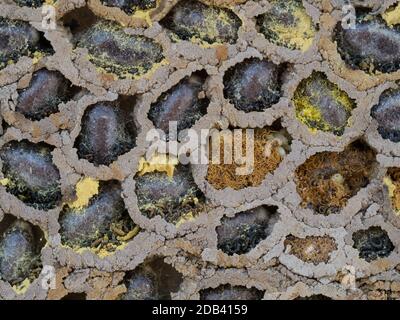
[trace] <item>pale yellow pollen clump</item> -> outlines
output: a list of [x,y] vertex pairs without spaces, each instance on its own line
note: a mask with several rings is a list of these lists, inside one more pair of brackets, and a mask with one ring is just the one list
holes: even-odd
[[397,187],[395,183],[393,182],[391,178],[387,176],[388,177],[385,177],[383,181],[386,186],[387,186],[388,190],[389,196],[392,202],[395,215],[400,216],[400,198],[397,196],[396,191]]
[[14,291],[17,295],[23,295],[28,289],[31,283],[32,282],[28,279],[25,279],[24,281],[17,285],[15,285],[12,287]]
[[139,175],[141,176],[147,173],[156,172],[165,172],[171,179],[174,174],[175,167],[179,162],[178,158],[174,156],[169,156],[165,154],[158,154],[153,156],[150,160],[146,160],[143,156],[139,161],[138,170]]
[[10,179],[6,178],[5,179],[1,179],[0,181],[0,185],[5,186],[9,185],[10,181]]
[[392,27],[398,24],[400,24],[400,4],[396,4],[398,5],[393,9],[387,11],[381,14],[382,17],[390,27]]
[[313,43],[316,32],[311,18],[303,8],[298,8],[293,11],[293,15],[296,21],[295,26],[289,26],[285,24],[281,23],[277,23],[271,27],[272,31],[278,34],[281,41],[288,44],[293,47],[304,52],[310,49]]
[[99,181],[93,179],[89,177],[81,180],[77,183],[76,188],[76,199],[75,201],[68,204],[69,207],[75,209],[81,209],[87,206],[88,206],[89,202],[93,196],[97,195],[99,191]]

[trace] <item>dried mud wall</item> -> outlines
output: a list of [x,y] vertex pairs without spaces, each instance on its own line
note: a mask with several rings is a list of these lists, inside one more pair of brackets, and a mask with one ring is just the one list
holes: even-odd
[[[111,1],[91,0],[47,1],[25,0],[0,0],[0,289],[0,299],[321,299],[399,299],[400,295],[400,125],[400,1],[287,0],[122,1],[119,8]],[[190,127],[195,131],[255,128],[255,163],[252,175],[235,176],[235,165],[177,164],[173,157],[145,161],[149,145],[145,135],[153,128],[163,128],[174,119],[183,138]],[[355,29],[342,29],[343,7],[349,3],[356,7]],[[42,4],[55,8],[55,29],[43,24]]]

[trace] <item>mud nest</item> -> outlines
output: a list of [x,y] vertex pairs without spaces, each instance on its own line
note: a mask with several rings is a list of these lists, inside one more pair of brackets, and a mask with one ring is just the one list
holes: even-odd
[[[336,299],[400,299],[399,229],[400,225],[400,1],[351,1],[329,0],[192,0],[188,1],[152,0],[0,0],[0,299],[109,300],[219,299],[248,300],[273,299],[319,300]],[[49,19],[41,20],[40,9],[45,4]]]

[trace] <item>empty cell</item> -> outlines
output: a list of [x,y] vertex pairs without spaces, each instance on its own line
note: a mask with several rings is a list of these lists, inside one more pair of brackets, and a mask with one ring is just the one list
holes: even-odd
[[205,93],[205,82],[207,75],[205,72],[197,72],[185,78],[180,82],[160,97],[156,103],[152,104],[148,116],[156,128],[162,130],[165,134],[169,135],[169,127],[171,122],[177,122],[177,126],[178,132],[185,129],[188,129],[194,125],[197,120],[204,116],[207,112],[207,108],[210,102]]
[[293,50],[307,51],[312,45],[317,31],[301,0],[271,0],[271,10],[257,17],[257,25],[261,33],[271,42],[279,46],[283,46]]
[[244,61],[229,69],[224,76],[224,96],[239,110],[246,112],[259,111],[263,111],[279,101],[281,95],[282,75],[284,68],[273,63],[267,60],[261,60],[257,58],[252,58]]
[[87,108],[82,119],[82,129],[75,143],[75,148],[77,148],[79,158],[87,160],[97,166],[102,165],[108,165],[117,160],[119,156],[128,152],[136,146],[137,131],[133,116],[133,100],[129,98],[121,98],[114,102],[100,102]]
[[162,258],[158,257],[145,262],[133,271],[128,273],[125,279],[125,283],[127,291],[122,297],[123,300],[171,300],[171,293],[174,293],[178,291],[183,280],[182,274],[181,274],[174,268],[170,265],[164,262]]
[[329,81],[323,73],[319,72],[314,72],[311,76],[300,83],[294,94],[293,100],[296,110],[296,116],[298,120],[305,124],[313,131],[320,130],[326,132],[331,132],[339,136],[343,135],[345,129],[349,124],[352,110],[356,107],[356,103],[348,96],[346,92],[342,90],[335,84]]
[[6,144],[0,151],[0,157],[3,162],[2,170],[4,178],[0,183],[12,194],[28,205],[40,209],[51,209],[55,207],[61,199],[60,178],[60,174],[58,169],[53,163],[51,153],[53,149],[49,145],[42,143],[35,144],[24,140],[20,142],[14,141]]
[[74,301],[83,300],[87,300],[87,297],[85,293],[70,293],[68,294],[59,300],[70,300]]
[[234,44],[238,38],[238,31],[241,25],[241,19],[229,9],[221,8],[214,6],[208,6],[200,1],[190,0],[188,1],[180,1],[161,22],[162,26],[172,31],[179,39],[191,41],[197,39],[211,44],[216,43],[227,43]]
[[373,261],[380,258],[388,257],[394,249],[394,246],[387,233],[387,232],[380,227],[376,226],[373,226],[365,230],[361,230],[354,232],[352,238],[354,243],[353,247],[359,251],[359,257],[369,262]]
[[218,248],[229,255],[238,254],[245,254],[257,246],[260,242],[268,237],[272,232],[273,228],[279,217],[277,213],[277,207],[273,206],[260,206],[260,207],[236,214],[233,218],[224,217],[221,222],[221,225],[216,229],[218,237]]
[[200,300],[260,300],[264,297],[264,292],[255,288],[247,288],[243,286],[233,286],[228,284],[226,285],[222,285],[214,289],[210,288],[211,289],[205,289],[200,292]]
[[356,195],[360,190],[368,185],[373,175],[377,165],[375,152],[365,144],[360,141],[356,141],[348,146],[341,152],[324,152],[318,153],[312,156],[304,163],[298,167],[295,171],[297,190],[302,199],[302,206],[308,208],[313,209],[315,213],[326,215],[339,213],[342,208],[345,207],[349,199]]

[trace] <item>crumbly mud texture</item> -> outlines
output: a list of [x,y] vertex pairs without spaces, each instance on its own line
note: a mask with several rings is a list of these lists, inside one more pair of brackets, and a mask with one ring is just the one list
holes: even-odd
[[50,209],[55,207],[61,199],[60,179],[60,175],[59,171],[52,161],[52,148],[44,143],[34,144],[25,140],[20,142],[11,142],[5,145],[0,151],[0,157],[3,163],[2,171],[5,178],[1,180],[1,184],[6,187],[7,191],[28,205],[40,209]]
[[307,125],[312,132],[319,130],[326,132],[331,132],[337,135],[343,135],[345,129],[349,124],[352,110],[356,107],[355,102],[343,91],[336,85],[330,82],[323,73],[314,73],[308,78],[302,81],[295,92],[293,100],[296,110],[296,116],[298,120]]
[[361,141],[357,141],[350,145],[342,152],[322,152],[312,156],[296,170],[296,176],[297,190],[303,200],[302,206],[308,208],[313,209],[315,213],[326,215],[339,213],[342,208],[346,205],[348,200],[355,195],[361,189],[367,186],[371,179],[377,165],[375,152]]
[[359,251],[359,257],[366,260],[368,262],[381,258],[388,257],[394,249],[394,246],[387,233],[387,232],[380,227],[373,226],[365,230],[360,230],[354,233],[352,237],[354,243],[353,247]]
[[194,300],[264,300],[279,299],[314,300],[400,300],[400,0],[39,0],[0,0],[0,300]]
[[149,218],[159,215],[164,218],[167,222],[176,224],[188,219],[192,219],[200,213],[206,210],[205,197],[194,181],[191,171],[190,166],[178,165],[173,169],[171,176],[164,172],[159,172],[155,171],[141,174],[136,178],[136,194],[138,201],[138,205],[141,213]]
[[354,69],[359,69],[369,73],[388,73],[396,71],[400,68],[400,30],[399,21],[387,21],[379,15],[373,15],[361,10],[357,16],[356,24],[355,28],[343,28],[341,21],[337,25],[334,38],[337,43],[339,53],[348,66]]
[[238,213],[235,217],[231,218],[226,217],[221,220],[221,226],[217,227],[218,241],[218,248],[229,255],[238,254],[244,254],[256,247],[259,243],[270,235],[279,216],[277,212],[277,208],[272,206],[263,206],[244,212]]
[[44,55],[52,52],[51,46],[41,33],[29,24],[28,22],[15,20],[11,20],[6,18],[0,17],[0,70],[9,65],[16,63],[21,57],[25,56],[38,59]]
[[310,236],[303,238],[299,238],[292,235],[289,235],[284,242],[286,252],[294,255],[298,258],[306,262],[315,264],[316,265],[322,262],[328,263],[331,252],[337,249],[337,246],[333,238],[326,236],[321,237],[315,236]]
[[266,38],[268,40],[277,45],[286,47],[293,50],[307,51],[312,45],[317,31],[313,23],[311,18],[307,13],[303,5],[301,0],[275,0],[271,1],[272,9],[264,14],[260,15],[257,19],[259,30]]
[[[214,188],[219,190],[227,188],[238,190],[248,187],[255,187],[260,185],[266,177],[267,173],[272,173],[290,150],[290,139],[285,130],[281,129],[279,131],[272,128],[254,129],[254,136],[245,130],[241,130],[241,137],[235,138],[234,131],[228,130],[219,132],[220,150],[219,158],[217,152],[212,151],[214,147],[210,146],[210,162],[207,175],[207,180]],[[250,148],[251,152],[254,150],[254,166],[239,165],[240,161],[240,157],[252,156],[247,151],[247,144],[254,145],[254,149]],[[241,155],[234,155],[235,144],[239,144],[243,147]],[[223,163],[225,156],[225,150],[230,157],[232,164]]]
[[224,285],[214,289],[205,289],[200,292],[200,299],[203,300],[261,300],[263,296],[263,292],[254,288],[249,288],[238,286]]
[[208,6],[200,1],[194,0],[188,1],[180,1],[171,11],[161,22],[164,27],[172,31],[177,38],[183,40],[199,40],[209,44],[220,43],[235,43],[238,38],[238,31],[241,25],[241,19],[229,9],[220,8],[212,6]]

